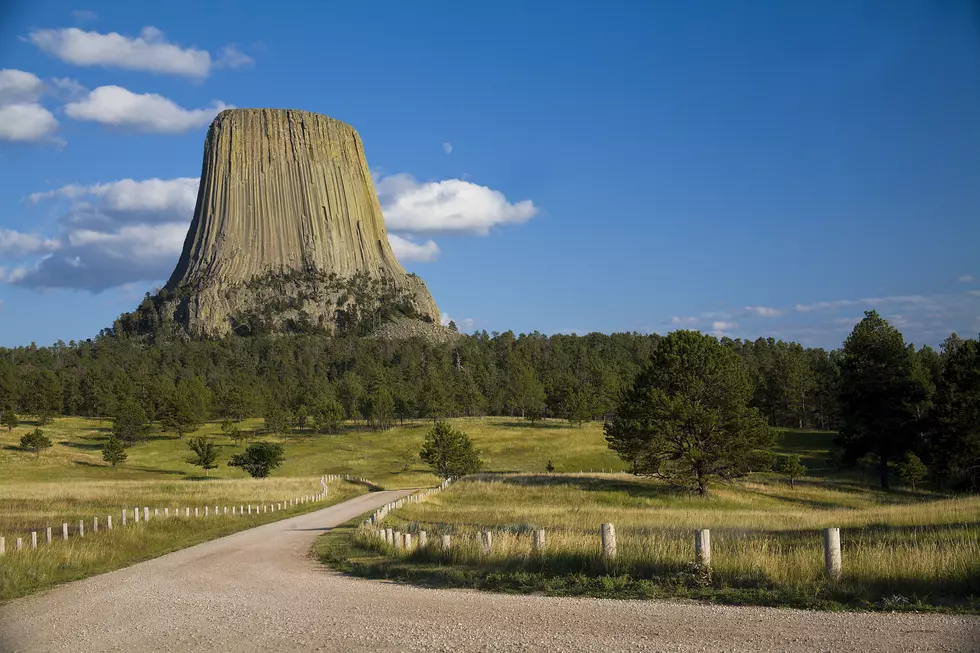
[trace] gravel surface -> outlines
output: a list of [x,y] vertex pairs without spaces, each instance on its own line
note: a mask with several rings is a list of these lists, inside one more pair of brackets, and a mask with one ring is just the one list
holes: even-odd
[[0,606],[0,651],[461,651],[836,651],[980,651],[980,617],[893,613],[824,613],[785,609],[724,607],[687,603],[504,595],[460,590],[428,590],[391,583],[354,579],[328,571],[310,557],[311,542],[323,531],[407,493],[399,492],[370,493],[333,507],[248,530],[123,569],[70,584]]

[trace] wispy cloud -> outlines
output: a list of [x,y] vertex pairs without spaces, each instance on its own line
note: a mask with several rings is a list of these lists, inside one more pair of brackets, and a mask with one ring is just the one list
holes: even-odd
[[444,153],[448,155],[452,153],[453,149],[453,145],[449,142],[443,142],[442,144],[442,148],[444,152]]
[[[46,53],[72,65],[83,66],[97,66],[175,75],[201,79],[206,78],[214,67],[235,68],[252,63],[252,59],[232,45],[225,46],[217,56],[213,57],[208,51],[191,46],[185,47],[167,40],[161,30],[149,25],[143,28],[138,36],[128,36],[115,32],[103,33],[75,28],[41,29],[30,32],[26,39]],[[76,20],[81,12],[76,12]]]
[[958,281],[962,283],[970,283],[974,281],[974,277],[969,274],[965,274],[958,277]]
[[925,304],[930,302],[930,298],[920,295],[876,297],[857,299],[847,299],[815,302],[810,304],[796,304],[796,312],[808,312],[830,310],[859,306],[866,306],[870,308],[883,305],[902,305]]
[[91,91],[83,98],[65,105],[65,113],[72,119],[97,122],[105,126],[124,128],[150,133],[179,133],[208,125],[220,111],[232,107],[220,101],[214,101],[210,107],[199,109],[184,109],[169,99],[157,94],[138,94],[118,86],[102,86]]
[[750,315],[760,317],[779,317],[783,315],[783,311],[779,309],[763,306],[747,306],[742,309],[742,313],[745,315]]

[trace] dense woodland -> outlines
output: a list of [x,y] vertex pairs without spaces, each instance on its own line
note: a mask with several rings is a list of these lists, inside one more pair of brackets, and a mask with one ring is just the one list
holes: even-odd
[[[264,417],[270,431],[336,432],[344,419],[384,428],[401,419],[491,415],[521,417],[532,422],[545,416],[579,422],[611,418],[622,392],[629,388],[661,342],[661,336],[633,333],[573,335],[494,333],[461,334],[454,344],[432,344],[418,339],[390,341],[348,335],[232,336],[217,340],[154,342],[111,328],[92,340],[0,350],[0,412],[37,416],[43,423],[55,415],[102,417],[134,425],[124,433],[131,444],[146,432],[144,421],[181,436],[207,418],[234,423],[248,417]],[[752,341],[724,338],[720,342],[737,354],[751,383],[751,403],[772,426],[840,431],[841,464],[857,464],[870,455],[886,465],[912,450],[928,462],[937,481],[977,489],[980,485],[980,354],[977,341],[951,336],[939,351],[904,344],[901,334],[871,312],[876,322],[861,332],[862,320],[843,348],[831,351],[765,338]]]

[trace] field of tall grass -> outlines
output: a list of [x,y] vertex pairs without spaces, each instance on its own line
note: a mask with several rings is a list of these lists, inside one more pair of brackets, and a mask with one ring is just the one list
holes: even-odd
[[[850,480],[814,479],[791,486],[770,476],[716,487],[709,498],[699,498],[653,481],[625,475],[565,474],[518,475],[486,475],[465,479],[423,503],[409,504],[390,514],[382,525],[405,532],[427,531],[430,547],[408,551],[392,548],[366,528],[348,530],[346,554],[337,555],[338,540],[324,544],[327,559],[354,572],[428,582],[503,589],[623,596],[692,596],[717,600],[819,607],[900,607],[980,610],[980,497],[957,497],[905,492],[886,493]],[[822,528],[841,527],[844,574],[837,582],[824,579]],[[712,561],[710,574],[694,564],[694,529],[711,530]],[[618,555],[612,562],[601,557],[600,525],[613,522],[617,531]],[[532,532],[544,528],[548,537],[544,552],[532,549]],[[492,551],[485,552],[479,536],[482,531],[492,532]],[[451,536],[452,547],[445,551],[440,544],[443,533]]]
[[[417,457],[430,421],[410,422],[382,433],[351,424],[339,435],[317,435],[304,430],[282,437],[263,436],[237,443],[221,432],[218,422],[208,423],[182,440],[153,428],[147,440],[127,449],[128,459],[114,468],[102,460],[101,449],[110,433],[110,420],[63,417],[41,427],[54,444],[38,456],[19,447],[20,437],[38,425],[24,416],[21,425],[10,432],[0,428],[0,536],[5,537],[7,553],[0,563],[0,601],[63,582],[116,568],[284,516],[290,512],[205,520],[161,520],[118,528],[122,508],[144,507],[165,509],[212,506],[276,503],[318,491],[320,474],[346,474],[368,478],[390,488],[434,486],[439,481]],[[543,470],[551,457],[560,468],[618,468],[620,462],[606,449],[599,424],[575,429],[559,423],[533,426],[518,420],[469,419],[455,421],[472,435],[491,470]],[[250,479],[242,470],[226,466],[230,456],[257,440],[277,440],[285,445],[285,464],[266,479]],[[198,435],[210,435],[221,450],[218,467],[207,475],[188,462],[187,438]],[[334,482],[327,503],[339,502],[367,490],[363,487]],[[37,531],[43,543],[45,527],[54,529],[55,543],[29,550],[30,531]],[[104,531],[74,538],[79,519],[89,526],[98,515]],[[262,420],[252,419],[241,424],[242,429],[260,431]],[[69,523],[72,536],[67,542],[60,541],[61,523]],[[110,533],[104,532],[105,517],[112,515],[117,527]],[[15,542],[20,536],[26,548],[16,553]],[[293,513],[325,505],[296,507]]]

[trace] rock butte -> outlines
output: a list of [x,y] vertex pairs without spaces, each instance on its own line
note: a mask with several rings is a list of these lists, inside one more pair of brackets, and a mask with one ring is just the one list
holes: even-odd
[[[360,136],[349,124],[312,112],[274,109],[232,109],[221,112],[211,124],[205,144],[201,178],[195,211],[178,264],[166,286],[175,321],[192,335],[220,335],[236,328],[236,315],[269,309],[270,304],[279,303],[272,320],[276,323],[299,316],[323,324],[332,324],[346,294],[336,283],[359,275],[384,282],[411,306],[417,320],[438,326],[440,312],[421,278],[406,273],[392,252]],[[294,301],[282,304],[285,295]]]

